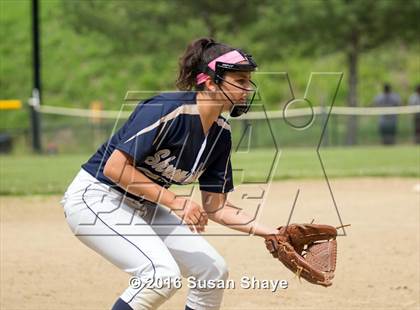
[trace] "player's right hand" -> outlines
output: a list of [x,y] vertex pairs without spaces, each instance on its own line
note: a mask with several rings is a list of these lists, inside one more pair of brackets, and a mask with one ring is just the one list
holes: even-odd
[[204,209],[198,204],[192,200],[180,197],[175,198],[175,206],[173,210],[189,227],[193,232],[204,232],[206,226],[208,222],[208,216]]

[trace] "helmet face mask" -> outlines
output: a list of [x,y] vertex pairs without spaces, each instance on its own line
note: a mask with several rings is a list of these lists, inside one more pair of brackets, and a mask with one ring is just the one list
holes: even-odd
[[248,112],[254,100],[257,90],[257,85],[251,80],[249,80],[249,82],[252,86],[252,88],[245,88],[230,82],[225,79],[220,80],[242,91],[245,91],[249,93],[246,98],[246,102],[245,103],[241,102],[240,103],[236,102],[233,101],[231,97],[226,94],[222,87],[218,84],[217,84],[219,88],[227,99],[231,102],[231,106],[230,115],[232,117],[237,117],[243,114]]
[[[236,63],[232,63],[215,60],[207,64],[202,64],[200,71],[211,78],[231,104],[230,116],[237,117],[248,112],[253,102],[258,87],[250,80],[252,87],[251,89],[245,88],[228,81],[224,78],[227,72],[252,72],[256,70],[257,66],[251,55],[246,54],[239,50],[235,50],[227,53],[227,54],[236,53],[236,58],[238,55],[241,60]],[[232,87],[238,88],[238,92],[252,92],[252,95],[248,95],[245,103],[241,102],[234,102],[230,96],[228,96],[221,86],[222,82],[228,84]],[[199,83],[204,82],[201,79]]]
[[[226,72],[252,72],[256,70],[257,66],[251,55],[243,54],[244,57],[248,63],[241,63],[233,64],[221,62],[217,61],[216,63],[214,75],[213,79],[216,84],[222,92],[226,98],[230,101],[232,105],[230,113],[230,117],[237,117],[243,114],[248,112],[254,100],[257,89],[257,85],[251,80],[248,81],[252,84],[252,89],[248,89],[232,83],[224,79]],[[238,89],[243,91],[252,92],[252,95],[248,95],[247,98],[246,103],[235,103],[223,90],[220,85],[223,81],[224,82]]]

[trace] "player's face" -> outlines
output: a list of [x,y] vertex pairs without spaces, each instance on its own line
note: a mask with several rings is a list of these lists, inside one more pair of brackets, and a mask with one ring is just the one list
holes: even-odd
[[[227,72],[224,77],[224,81],[221,86],[225,92],[231,99],[235,104],[246,104],[248,96],[252,95],[254,88],[251,82],[251,72]],[[231,107],[230,101],[225,103],[225,111],[228,111]]]

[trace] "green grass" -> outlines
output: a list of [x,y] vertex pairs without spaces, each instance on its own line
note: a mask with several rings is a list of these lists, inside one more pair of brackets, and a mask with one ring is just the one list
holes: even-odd
[[[420,177],[420,147],[408,146],[389,147],[375,146],[376,147],[320,148],[320,154],[325,171],[328,177],[364,177],[368,176],[385,177]],[[280,151],[278,163],[273,175],[274,180],[305,178],[318,178],[323,177],[323,170],[317,155],[315,149],[305,148],[285,148]],[[234,167],[246,169],[244,181],[261,181],[268,175],[274,156],[274,151],[266,151],[261,151],[250,154],[234,154],[233,159]]]
[[17,195],[46,194],[61,194],[80,168],[80,165],[86,161],[88,157],[87,155],[71,155],[49,156],[40,156],[29,155],[25,156],[1,156],[1,170],[0,175],[1,185],[0,194]]
[[[88,159],[89,155],[35,156],[31,155],[21,156],[0,156],[1,166],[0,178],[1,182],[0,195],[61,194],[84,162]],[[369,176],[382,177],[420,177],[420,148],[413,146],[400,146],[396,147],[363,147],[341,148],[323,148],[320,152],[327,175],[331,178],[338,177],[365,177]],[[277,167],[273,175],[274,180],[309,178],[322,178],[323,174],[318,158],[314,149],[306,148],[287,148],[280,151]],[[235,170],[234,174],[235,184],[239,184],[243,181],[250,182],[261,182],[266,180],[275,157],[275,150],[264,149],[245,153],[237,153],[233,155],[232,162]]]

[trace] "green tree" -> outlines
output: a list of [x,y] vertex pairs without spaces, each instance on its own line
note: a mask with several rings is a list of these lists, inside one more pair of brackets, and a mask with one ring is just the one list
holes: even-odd
[[[263,11],[264,15],[253,33],[255,40],[262,40],[268,45],[262,52],[267,56],[278,57],[283,55],[284,47],[292,47],[293,51],[298,50],[304,54],[343,52],[346,56],[348,68],[348,106],[357,106],[358,67],[361,54],[384,45],[397,46],[402,43],[409,45],[418,44],[420,5],[420,0],[379,0],[375,1],[353,0],[322,0],[278,1],[272,0],[267,3]],[[346,142],[353,145],[356,141],[357,124],[355,116],[349,118]]]
[[87,1],[63,1],[64,16],[77,32],[96,32],[106,36],[114,42],[115,46],[120,52],[131,53],[140,51],[150,53],[154,53],[160,49],[165,48],[172,50],[182,47],[194,37],[208,36],[215,38],[227,33],[232,35],[243,30],[243,25],[250,24],[257,19],[256,7],[265,1],[250,0],[245,2],[240,0],[229,1],[195,0],[174,0],[170,1],[126,0],[112,1],[91,0]]
[[81,34],[91,32],[101,34],[111,41],[118,52],[124,54],[144,52],[151,54],[170,43],[176,42],[179,33],[175,33],[174,28],[172,27],[174,20],[178,20],[177,24],[183,26],[187,25],[185,19],[177,18],[176,12],[177,8],[174,1],[131,1],[125,0],[113,1],[89,0],[87,1],[62,1],[64,15],[67,21],[72,25],[76,32]]
[[241,32],[258,19],[258,8],[265,4],[266,0],[249,0],[245,1],[239,0],[227,1],[203,0],[199,1],[195,0],[175,0],[177,7],[181,9],[185,16],[189,16],[189,18],[199,19],[203,22],[207,30],[207,35],[214,38],[226,34],[235,35]]

